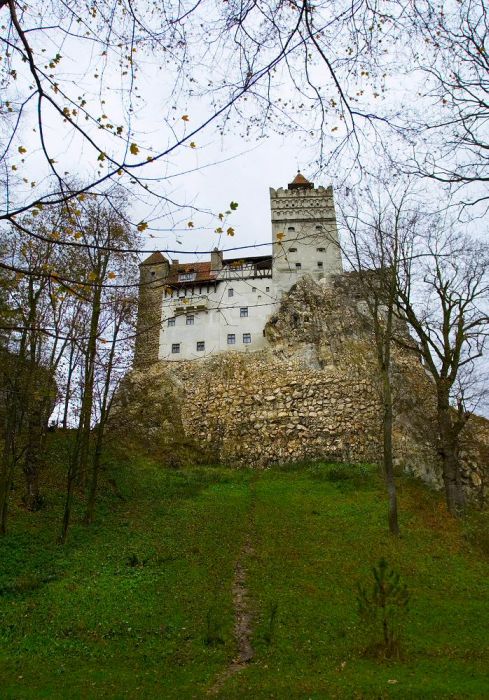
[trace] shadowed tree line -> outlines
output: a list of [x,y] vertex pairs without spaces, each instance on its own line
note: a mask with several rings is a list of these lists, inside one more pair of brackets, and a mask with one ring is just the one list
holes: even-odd
[[[93,520],[105,427],[115,389],[130,360],[130,338],[133,331],[136,301],[132,281],[138,268],[135,256],[114,252],[111,246],[122,249],[134,246],[135,238],[118,214],[126,205],[118,192],[112,192],[110,203],[106,197],[88,197],[82,210],[69,205],[40,213],[34,222],[27,222],[42,237],[25,240],[14,227],[3,240],[2,259],[5,265],[2,281],[2,324],[1,351],[3,356],[1,382],[3,448],[0,485],[1,531],[6,532],[9,501],[15,471],[22,470],[25,480],[24,504],[32,511],[43,505],[39,482],[45,459],[45,442],[51,415],[61,427],[76,429],[67,470],[66,499],[60,538],[64,542],[70,522],[74,487],[78,486],[86,491],[86,523]],[[76,228],[76,234],[86,245],[75,250],[55,245],[70,228]],[[72,282],[62,281],[56,273],[61,268]]]

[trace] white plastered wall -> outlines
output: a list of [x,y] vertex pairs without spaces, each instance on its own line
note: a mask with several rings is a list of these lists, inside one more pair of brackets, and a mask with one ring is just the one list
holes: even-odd
[[[201,359],[217,352],[228,351],[247,352],[261,349],[267,344],[263,332],[266,321],[277,307],[277,299],[273,289],[271,277],[257,279],[251,277],[247,279],[222,279],[211,285],[208,294],[206,283],[202,294],[191,295],[190,290],[185,297],[167,297],[163,302],[159,358],[166,360],[186,360]],[[235,334],[235,345],[228,344],[228,334]],[[251,334],[251,343],[243,343],[243,334]],[[171,351],[174,344],[180,344],[180,350],[177,354]],[[198,351],[196,345],[200,342],[204,342],[204,351]],[[248,310],[248,316],[243,317],[239,314],[242,308]],[[194,316],[193,324],[187,325],[187,316]],[[175,318],[175,325],[168,326],[168,318]],[[205,306],[205,309],[197,310],[197,306]],[[234,293],[229,297],[229,289]]]

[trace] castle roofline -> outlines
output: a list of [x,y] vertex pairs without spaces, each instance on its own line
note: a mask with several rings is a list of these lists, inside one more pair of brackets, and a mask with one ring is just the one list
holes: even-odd
[[142,261],[140,265],[152,265],[167,262],[167,260],[164,255],[160,252],[156,251],[151,254],[150,255],[149,257]]

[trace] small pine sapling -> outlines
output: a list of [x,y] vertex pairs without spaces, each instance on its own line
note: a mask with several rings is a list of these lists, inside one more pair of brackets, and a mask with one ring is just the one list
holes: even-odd
[[382,631],[382,641],[374,643],[368,650],[386,658],[400,657],[400,637],[403,620],[409,609],[409,593],[406,585],[402,582],[398,573],[391,569],[383,557],[376,567],[371,568],[374,580],[370,592],[365,585],[358,584],[357,601],[359,614],[363,621],[376,630],[380,624]]

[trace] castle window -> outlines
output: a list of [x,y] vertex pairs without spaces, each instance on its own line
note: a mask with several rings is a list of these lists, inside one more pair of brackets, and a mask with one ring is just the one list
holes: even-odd
[[252,292],[255,293],[256,293],[257,289],[256,287],[252,287]]
[[241,307],[240,310],[240,317],[248,317],[248,307]]
[[243,336],[243,344],[250,344],[251,342],[251,334],[249,333],[244,333]]
[[297,252],[297,248],[293,247],[294,248],[289,248],[289,252],[293,253]]
[[178,281],[182,282],[183,281],[193,281],[196,277],[196,272],[188,272],[186,273],[180,273],[178,276]]
[[233,288],[229,288],[228,291],[228,297],[233,297],[234,295],[234,290]]
[[186,325],[194,325],[194,315],[187,315],[186,318]]
[[317,264],[318,268],[323,268],[323,263],[322,261],[318,261]]
[[325,248],[323,247],[319,247],[318,249],[317,247],[317,252],[325,252]]
[[151,271],[151,276],[154,277],[156,273],[154,272],[156,271]]
[[319,231],[323,229],[322,225],[316,225],[315,229],[316,227],[316,231],[317,230]]
[[295,231],[295,227],[293,226],[291,226],[286,229],[290,232],[294,232]]
[[299,262],[295,264],[295,266],[297,270],[301,269],[301,263]]
[[167,323],[167,325],[168,327],[175,326],[175,317],[170,317],[172,318],[168,318]]
[[235,344],[236,340],[235,334],[228,334],[227,337],[227,343],[228,345],[232,345]]
[[267,286],[265,291],[268,292],[270,291],[270,287]]
[[200,352],[205,350],[205,341],[198,341],[196,345],[196,349],[199,353]]
[[180,343],[174,343],[173,345],[172,343],[171,350],[172,354],[176,354],[180,353]]

